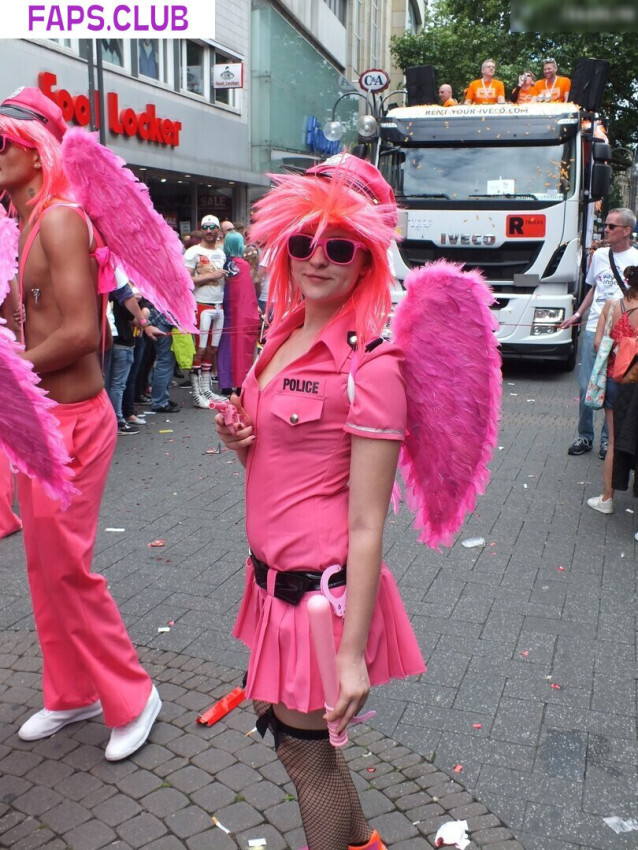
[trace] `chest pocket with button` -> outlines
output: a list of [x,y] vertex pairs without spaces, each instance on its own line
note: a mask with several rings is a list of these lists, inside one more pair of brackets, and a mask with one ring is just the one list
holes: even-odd
[[273,414],[293,427],[319,420],[322,414],[324,401],[323,397],[308,394],[296,393],[279,393],[274,396],[271,409]]

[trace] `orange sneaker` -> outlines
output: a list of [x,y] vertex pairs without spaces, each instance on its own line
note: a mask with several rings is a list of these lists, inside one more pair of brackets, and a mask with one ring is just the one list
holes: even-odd
[[350,845],[348,850],[387,850],[386,846],[382,842],[378,832],[374,830],[368,842],[364,845]]
[[[374,830],[368,842],[364,845],[349,845],[348,850],[387,850],[386,845],[383,844],[377,831]],[[299,850],[308,850],[308,846],[303,848]]]

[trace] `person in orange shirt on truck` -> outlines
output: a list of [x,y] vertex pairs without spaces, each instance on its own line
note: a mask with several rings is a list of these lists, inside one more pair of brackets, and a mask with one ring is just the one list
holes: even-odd
[[536,101],[541,102],[568,102],[571,84],[570,78],[557,76],[557,64],[555,59],[551,58],[547,58],[543,63],[543,79],[538,80],[535,85],[533,91]]
[[449,84],[442,84],[438,90],[438,94],[442,107],[448,107],[458,105],[458,101],[453,97],[453,93],[452,88]]
[[495,72],[495,61],[491,58],[485,60],[482,64],[482,78],[472,81],[469,85],[466,91],[466,98],[464,102],[466,105],[479,104],[487,104],[504,103],[505,99],[504,86],[503,82],[494,78]]

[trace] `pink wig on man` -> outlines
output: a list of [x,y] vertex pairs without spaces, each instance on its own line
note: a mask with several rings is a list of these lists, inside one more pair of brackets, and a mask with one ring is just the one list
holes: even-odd
[[389,291],[390,271],[387,252],[393,238],[397,219],[397,207],[392,190],[374,165],[353,156],[343,154],[309,170],[305,175],[271,175],[275,187],[255,205],[254,221],[250,231],[252,240],[262,245],[269,257],[268,270],[270,275],[269,304],[273,311],[273,321],[276,325],[287,313],[303,300],[291,277],[287,245],[289,237],[298,233],[308,233],[319,239],[328,228],[338,228],[366,246],[370,258],[364,273],[348,302],[354,309],[358,346],[378,336],[387,320],[391,304]]
[[0,104],[0,133],[6,136],[10,144],[15,144],[27,149],[32,149],[38,153],[43,180],[41,189],[30,202],[33,208],[31,221],[35,220],[46,205],[53,199],[72,199],[72,193],[62,165],[61,142],[67,127],[60,108],[37,88],[25,87],[16,91]]

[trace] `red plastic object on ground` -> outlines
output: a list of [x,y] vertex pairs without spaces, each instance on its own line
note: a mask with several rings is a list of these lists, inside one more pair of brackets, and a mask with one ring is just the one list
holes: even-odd
[[246,696],[243,688],[237,687],[203,713],[197,717],[197,722],[203,725],[211,726],[229,713],[246,699]]

